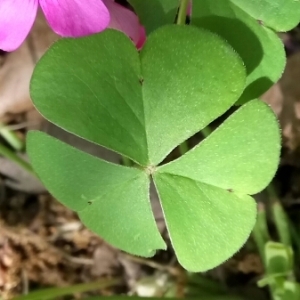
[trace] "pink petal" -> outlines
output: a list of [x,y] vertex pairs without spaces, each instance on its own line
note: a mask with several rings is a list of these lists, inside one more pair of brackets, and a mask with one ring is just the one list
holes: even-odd
[[192,0],[190,0],[187,8],[187,15],[190,16],[192,15]]
[[112,0],[103,0],[104,3],[107,7],[110,13],[111,19],[108,27],[118,30],[123,32],[130,37],[135,44],[139,42],[141,35],[141,26],[139,22],[139,20],[135,13],[128,9],[116,3]]
[[25,39],[29,32],[34,22],[36,16],[38,5],[38,0],[0,0],[0,49],[7,51],[12,51],[18,48],[22,43]]
[[142,26],[140,26],[140,37],[138,43],[137,42],[136,47],[139,51],[142,48],[146,40],[146,31],[144,27]]
[[44,13],[49,24],[56,33],[65,37],[79,37],[100,32],[108,26],[110,19],[109,13],[106,7],[101,0],[39,0],[40,5]]

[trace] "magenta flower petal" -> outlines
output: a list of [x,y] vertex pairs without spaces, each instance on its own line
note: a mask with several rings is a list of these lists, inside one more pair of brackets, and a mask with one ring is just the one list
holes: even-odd
[[38,0],[0,0],[0,49],[7,51],[12,51],[18,48],[22,43],[25,39],[29,32],[34,22],[36,16],[38,5]]
[[187,11],[187,15],[190,16],[192,15],[192,1],[190,1],[188,5]]
[[141,26],[139,22],[139,20],[135,13],[128,9],[116,3],[112,0],[103,0],[104,3],[107,7],[110,13],[111,19],[109,24],[108,27],[118,30],[123,32],[130,37],[135,44],[139,43],[141,32]]
[[40,5],[51,28],[58,34],[65,37],[79,37],[99,32],[105,29],[109,25],[110,17],[108,10],[101,0],[39,0]]
[[136,47],[139,51],[141,49],[146,41],[146,31],[144,27],[142,26],[140,26],[140,37],[138,43],[137,42]]

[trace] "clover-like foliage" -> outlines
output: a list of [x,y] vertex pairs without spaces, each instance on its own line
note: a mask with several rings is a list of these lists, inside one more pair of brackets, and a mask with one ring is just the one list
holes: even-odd
[[[275,2],[272,0],[254,0],[250,1],[246,0],[217,0],[213,1],[207,0],[190,0],[191,11],[192,11],[198,15],[210,13],[221,15],[230,13],[231,8],[236,7],[243,11],[244,13],[268,27],[276,31],[283,32],[293,29],[299,23],[300,17],[300,0],[278,0]],[[128,0],[139,16],[146,28],[147,32],[151,32],[161,26],[172,23],[175,19],[179,0],[153,0],[149,1],[141,0]]]
[[[275,31],[286,31],[291,29],[297,25],[300,21],[300,0],[255,0],[251,1],[247,0],[191,0],[189,12],[190,22],[194,25],[204,28],[216,33],[227,40],[232,47],[237,51],[245,63],[247,74],[246,86],[244,91],[237,103],[240,105],[248,101],[259,97],[279,79],[283,71],[285,64],[285,54],[283,46]],[[151,32],[160,26],[172,23],[175,19],[178,0],[155,0],[151,1],[137,0],[129,0],[131,4],[140,18],[147,31]]]
[[76,149],[41,132],[32,132],[28,134],[27,149],[35,171],[52,194],[65,205],[77,212],[86,226],[120,249],[141,256],[152,256],[156,250],[167,248],[157,228],[149,200],[149,186],[151,177],[157,189],[171,241],[180,262],[187,269],[193,271],[203,271],[214,267],[227,259],[242,246],[248,237],[255,222],[256,206],[250,195],[261,191],[273,177],[278,164],[280,144],[278,124],[270,108],[258,100],[250,101],[235,112],[205,140],[178,159],[167,164],[161,164],[167,155],[181,143],[202,129],[229,109],[241,96],[246,86],[247,76],[243,61],[230,44],[212,32],[192,26],[167,25],[152,32],[140,53],[126,36],[119,32],[111,30],[92,36],[75,40],[71,39],[60,40],[51,47],[37,65],[31,83],[31,96],[36,107],[47,119],[70,132],[121,154],[133,160],[140,167],[132,168],[112,164]]

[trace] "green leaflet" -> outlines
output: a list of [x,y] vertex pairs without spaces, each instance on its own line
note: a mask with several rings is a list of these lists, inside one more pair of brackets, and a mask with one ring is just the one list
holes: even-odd
[[244,0],[229,0],[233,3],[242,9],[254,18],[263,22],[266,26],[271,28],[277,31],[287,31],[295,27],[299,23],[300,19],[300,0],[275,0],[277,1],[269,0],[254,0],[250,1]]
[[159,194],[161,200],[165,218],[172,243],[179,261],[186,269],[193,272],[204,271],[213,268],[226,260],[242,246],[247,239],[255,223],[256,213],[256,204],[250,196],[238,196],[232,193],[219,188],[195,181],[189,178],[166,173],[158,173],[154,178]]
[[241,104],[254,99],[260,96],[272,86],[280,77],[284,69],[286,60],[283,45],[275,32],[261,24],[255,19],[230,1],[217,0],[213,1],[207,0],[193,1],[192,24],[205,28],[218,34],[228,41],[231,45],[239,54],[245,63],[247,74],[246,87],[242,95],[237,104]]
[[146,173],[135,168],[129,168],[109,163],[78,150],[66,144],[43,133],[32,131],[27,135],[27,151],[35,170],[49,191],[66,206],[77,212],[86,226],[113,245],[125,251],[142,256],[152,256],[157,249],[165,249],[166,247],[157,229],[149,201],[149,179]]

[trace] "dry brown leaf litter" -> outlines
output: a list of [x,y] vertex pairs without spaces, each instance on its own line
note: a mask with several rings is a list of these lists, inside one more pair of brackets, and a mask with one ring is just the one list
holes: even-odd
[[4,299],[8,299],[13,295],[23,292],[27,285],[30,288],[35,285],[42,286],[64,286],[76,283],[95,280],[104,276],[115,276],[120,273],[121,264],[117,260],[117,251],[106,244],[98,237],[85,228],[79,221],[76,215],[48,196],[44,196],[39,198],[39,209],[36,215],[31,220],[19,218],[14,220],[15,224],[8,225],[5,220],[1,220],[0,229],[0,294]]

